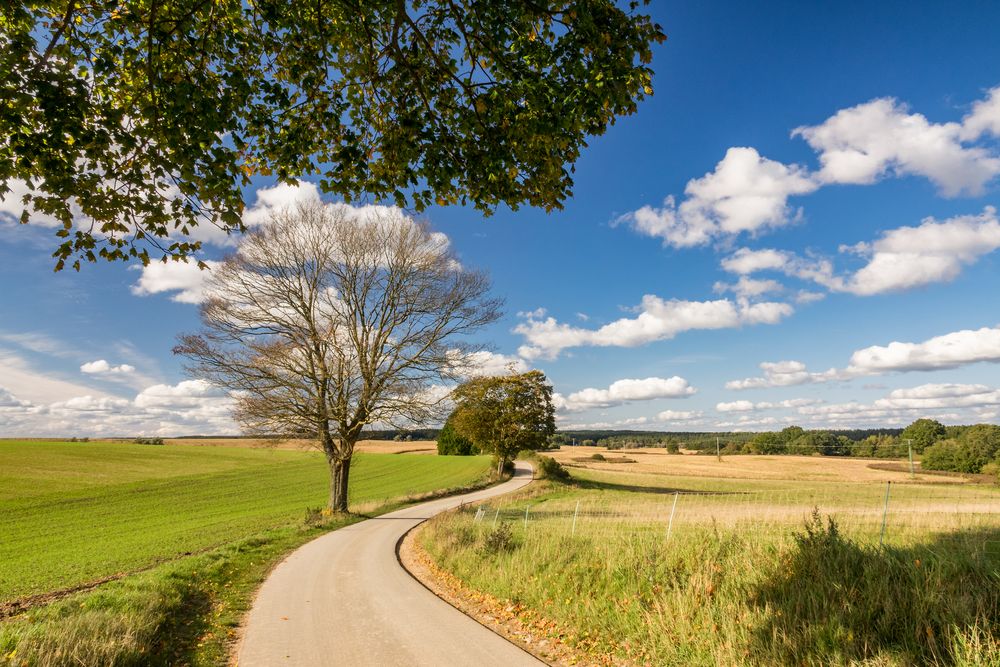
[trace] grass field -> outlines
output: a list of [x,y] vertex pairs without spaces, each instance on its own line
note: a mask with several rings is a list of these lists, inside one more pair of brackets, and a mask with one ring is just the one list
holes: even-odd
[[[74,586],[246,538],[263,529],[301,519],[306,508],[325,504],[329,472],[320,453],[219,447],[158,446],[106,443],[26,442],[0,441],[0,602]],[[401,456],[358,453],[352,469],[351,502],[354,509],[369,509],[392,499],[470,483],[483,476],[488,466],[487,458]]]
[[[549,640],[569,643],[594,663],[674,665],[787,664],[822,665],[1000,664],[1000,487],[953,480],[910,479],[908,474],[868,469],[864,461],[809,457],[732,457],[719,464],[713,458],[654,454],[637,463],[599,463],[573,468],[570,484],[542,482],[501,504],[475,506],[431,521],[418,539],[437,564],[474,589],[496,597],[504,608],[517,608],[534,629],[548,628]],[[563,451],[557,457],[571,462],[581,454]],[[886,482],[892,482],[888,512],[885,503]],[[774,458],[776,468],[754,473]],[[720,476],[709,476],[712,464],[719,466]]]

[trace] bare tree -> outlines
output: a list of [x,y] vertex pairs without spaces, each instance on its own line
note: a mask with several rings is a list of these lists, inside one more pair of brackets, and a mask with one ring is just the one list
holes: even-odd
[[464,356],[482,348],[468,342],[467,335],[499,318],[502,302],[489,296],[490,283],[484,273],[463,268],[450,250],[447,238],[393,209],[374,207],[360,209],[316,202],[274,214],[269,222],[243,238],[237,251],[212,271],[206,301],[201,308],[202,332],[182,336],[174,352],[190,359],[189,372],[231,390],[236,400],[235,418],[247,432],[283,436],[310,435],[326,455],[331,474],[329,506],[332,511],[347,511],[350,464],[356,443],[368,425],[420,423],[436,415],[444,384],[459,377]]

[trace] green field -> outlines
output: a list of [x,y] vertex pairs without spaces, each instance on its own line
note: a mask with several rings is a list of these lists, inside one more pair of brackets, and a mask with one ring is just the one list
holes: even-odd
[[[302,520],[305,508],[325,505],[329,473],[321,453],[266,449],[90,443],[0,441],[0,602],[71,587],[245,539],[265,529]],[[489,468],[488,457],[453,457],[356,454],[351,476],[351,507],[368,508],[406,496],[469,484],[483,477]]]

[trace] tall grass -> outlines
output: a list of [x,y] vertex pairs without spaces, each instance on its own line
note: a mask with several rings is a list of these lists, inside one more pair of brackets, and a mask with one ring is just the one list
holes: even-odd
[[[881,548],[876,540],[846,535],[832,522],[801,505],[794,519],[755,531],[752,523],[725,521],[721,504],[695,521],[675,525],[668,540],[664,524],[670,506],[661,490],[604,491],[544,483],[498,513],[486,511],[476,520],[476,506],[432,520],[420,536],[421,544],[440,565],[472,587],[555,623],[560,638],[600,661],[660,665],[909,665],[913,664],[1000,665],[1000,526],[952,525],[953,530],[912,531]],[[625,517],[624,505],[640,506],[657,507],[656,520]],[[593,514],[572,528],[571,517],[578,501],[592,502]],[[493,517],[508,533],[500,549]]]

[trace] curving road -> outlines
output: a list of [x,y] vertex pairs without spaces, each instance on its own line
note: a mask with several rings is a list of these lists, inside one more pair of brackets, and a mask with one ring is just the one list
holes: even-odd
[[502,484],[472,493],[428,502],[335,530],[299,548],[278,565],[261,587],[247,620],[238,659],[238,667],[313,666],[343,665],[464,667],[481,665],[536,666],[545,664],[463,614],[426,589],[403,569],[396,558],[397,543],[409,530],[442,511],[519,489],[531,481],[532,469],[518,461],[514,478]]

